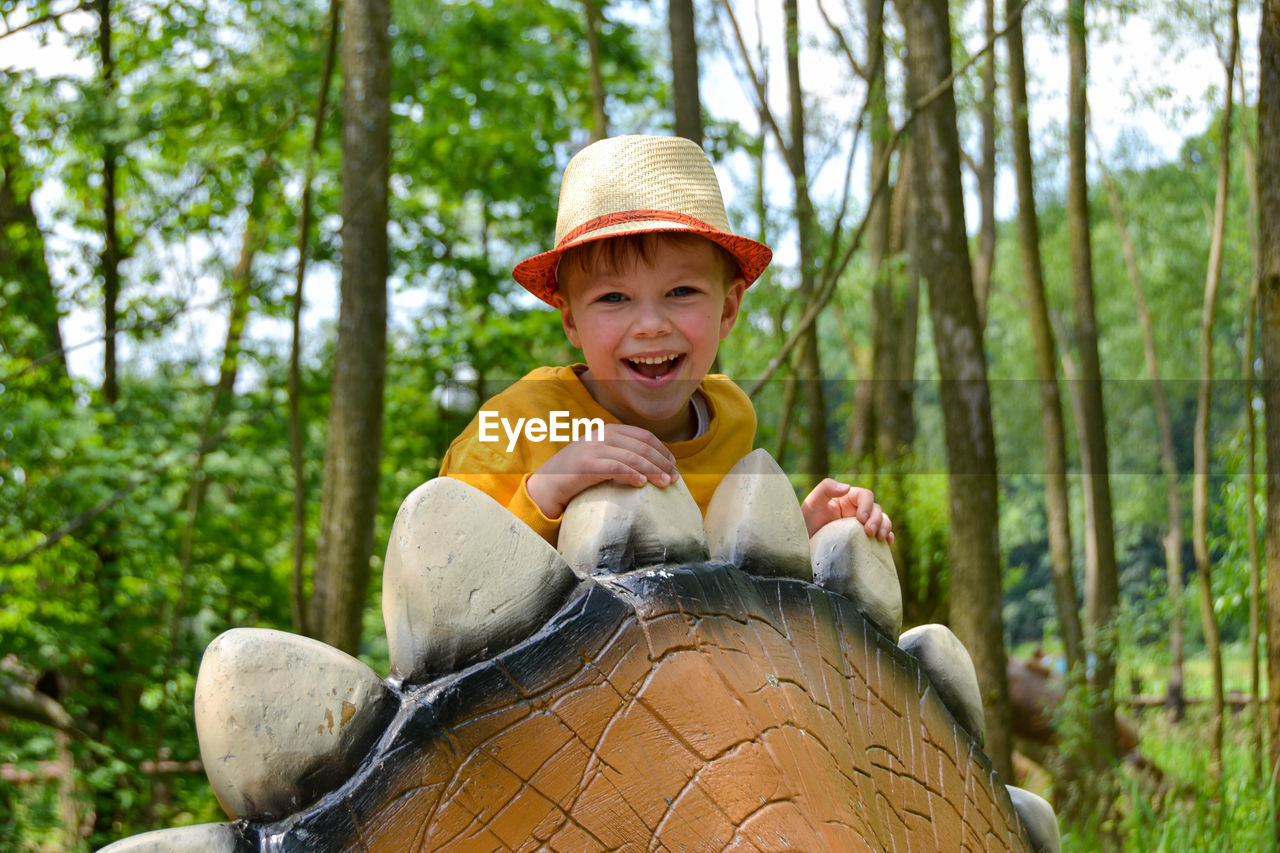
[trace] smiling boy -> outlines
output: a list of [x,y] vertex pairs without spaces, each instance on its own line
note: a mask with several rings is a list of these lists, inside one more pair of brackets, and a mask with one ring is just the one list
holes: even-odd
[[[728,377],[708,374],[720,344],[736,323],[743,294],[769,263],[772,252],[764,245],[731,232],[714,170],[700,146],[678,137],[622,136],[591,144],[572,159],[564,174],[557,220],[556,247],[518,264],[512,274],[520,284],[559,311],[568,341],[583,351],[586,365],[537,369],[490,400],[448,449],[440,472],[483,489],[555,545],[561,516],[570,499],[594,484],[611,481],[638,487],[650,482],[662,488],[682,477],[704,514],[717,485],[732,465],[752,450],[756,421],[750,400]],[[835,518],[857,516],[869,535],[892,542],[891,522],[868,492],[827,478],[801,504],[810,535]],[[481,420],[544,425],[522,441],[485,441]],[[602,424],[599,430],[576,440],[544,428],[558,417],[564,422]]]

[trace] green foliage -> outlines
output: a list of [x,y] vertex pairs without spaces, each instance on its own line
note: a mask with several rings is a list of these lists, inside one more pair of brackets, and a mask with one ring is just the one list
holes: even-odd
[[[0,616],[0,648],[60,703],[87,737],[69,745],[77,766],[76,782],[98,816],[93,844],[105,843],[123,827],[172,820],[193,809],[203,816],[212,812],[207,791],[185,778],[174,781],[166,799],[184,791],[180,805],[152,804],[152,779],[138,771],[143,762],[164,754],[182,762],[197,758],[190,711],[195,669],[204,646],[226,623],[287,625],[287,599],[271,558],[279,527],[268,520],[287,518],[287,497],[277,486],[277,472],[285,463],[276,439],[279,423],[263,424],[267,400],[246,395],[234,408],[205,463],[205,497],[189,572],[180,564],[181,536],[187,522],[184,497],[191,483],[195,455],[191,437],[198,434],[208,393],[187,376],[125,387],[127,403],[113,409],[68,397],[47,396],[36,371],[13,377],[6,359],[0,369],[8,377],[0,397],[5,427],[0,464],[0,592],[7,604]],[[26,767],[60,758],[64,750],[39,726],[16,724],[0,728],[0,748],[7,762]],[[37,823],[45,790],[13,792]],[[11,829],[22,835],[32,826]]]
[[[100,74],[0,72],[0,148],[6,182],[21,197],[49,190],[39,223],[8,224],[2,239],[31,264],[0,263],[0,678],[43,684],[87,735],[64,742],[46,726],[0,715],[0,762],[28,772],[70,756],[80,817],[93,814],[92,846],[150,827],[219,818],[202,775],[146,776],[144,760],[196,758],[190,699],[200,654],[211,637],[231,626],[291,627],[292,515],[283,327],[296,268],[300,201],[324,62],[326,2],[147,0],[114,4],[114,92],[107,93]],[[527,3],[397,0],[393,13],[392,285],[397,297],[389,348],[380,504],[375,541],[384,543],[401,498],[437,471],[444,451],[484,399],[537,364],[573,361],[555,315],[510,282],[512,263],[550,244],[559,172],[587,125],[587,55],[579,0]],[[1151,664],[1135,676],[1153,690],[1167,669],[1163,559],[1164,504],[1149,386],[1117,231],[1099,187],[1092,198],[1098,307],[1128,649]],[[946,595],[949,514],[945,456],[926,308],[921,307],[915,447],[889,471],[846,452],[870,340],[869,272],[856,257],[819,327],[830,414],[829,435],[812,437],[793,419],[785,467],[795,470],[806,442],[827,441],[835,475],[872,484],[902,531],[909,600]],[[1189,496],[1197,353],[1191,323],[1199,314],[1220,130],[1215,121],[1188,138],[1176,162],[1158,163],[1135,133],[1106,155],[1117,177],[1159,337],[1185,494]],[[1000,463],[1007,634],[1016,641],[1052,642],[1057,630],[1043,517],[1041,437],[1012,223],[1001,229],[986,340]],[[1242,400],[1235,382],[1250,265],[1243,158],[1237,155],[1217,330],[1211,531],[1217,612],[1228,642],[1246,636]],[[118,160],[118,219],[123,251],[121,403],[108,407],[88,381],[54,382],[44,310],[31,297],[44,274],[63,314],[100,317],[103,156]],[[1265,835],[1266,792],[1237,775],[1218,808],[1209,794],[1151,805],[1130,786],[1116,826],[1132,849],[1249,849]],[[613,133],[666,128],[664,74],[648,59],[666,34],[626,22],[631,11],[606,6],[602,46]],[[747,386],[762,373],[797,318],[795,271],[781,260],[747,294],[739,324],[720,352],[721,369]],[[307,302],[322,305],[339,260],[341,75],[337,68],[318,151]],[[247,327],[235,392],[213,408],[211,385],[222,355],[184,340],[196,306],[207,302],[220,324],[251,216],[256,224]],[[301,404],[307,541],[314,542],[320,495],[332,327],[304,342]],[[57,783],[0,784],[0,849],[68,846]],[[1060,127],[1038,139],[1042,228],[1050,305],[1064,332],[1070,327],[1066,222],[1059,185]],[[1191,746],[1192,724],[1156,729],[1150,741],[1169,773],[1197,787],[1204,773]],[[706,144],[718,164],[754,161],[760,142],[734,120],[712,115]],[[772,449],[780,435],[786,383],[781,372],[757,396],[758,445]],[[376,554],[361,657],[386,672]],[[1061,727],[1069,746],[1086,742],[1088,699],[1075,692],[1064,708]],[[0,0],[6,22],[51,12],[45,0]],[[90,67],[98,68],[94,20],[67,36]],[[1202,645],[1193,585],[1182,600],[1189,652]],[[1072,478],[1076,570],[1083,572],[1081,488]],[[758,225],[768,241],[790,233],[784,208]],[[1070,827],[1067,849],[1095,849],[1095,827]],[[816,138],[848,118],[828,114],[811,124]],[[194,482],[203,499],[194,520],[187,509]],[[1240,110],[1235,145],[1254,118]],[[758,220],[756,211],[734,211],[738,224]],[[1232,742],[1229,767],[1248,746]],[[1071,472],[1081,466],[1069,436]],[[976,100],[975,76],[960,82]]]
[[[1260,779],[1253,771],[1253,746],[1247,725],[1232,725],[1225,728],[1223,781],[1220,787],[1210,782],[1207,751],[1197,744],[1195,730],[1208,724],[1203,709],[1193,709],[1185,721],[1175,725],[1164,712],[1151,711],[1141,723],[1143,753],[1165,773],[1165,789],[1153,788],[1152,783],[1128,770],[1116,770],[1120,787],[1117,828],[1122,842],[1119,849],[1141,853],[1152,851],[1208,853],[1224,850],[1263,850],[1274,844],[1276,821],[1274,792],[1265,777]],[[1063,850],[1083,852],[1104,849],[1097,826],[1088,820],[1077,824],[1063,824]]]
[[[8,73],[0,77],[6,181],[23,194],[54,186],[49,210],[62,240],[51,270],[61,309],[99,313],[104,156],[117,161],[117,222],[122,246],[121,402],[108,407],[84,381],[63,388],[37,360],[49,350],[31,295],[35,280],[0,266],[0,430],[0,641],[8,677],[50,691],[86,735],[66,745],[39,724],[0,717],[0,761],[30,771],[70,754],[88,840],[67,839],[61,807],[68,800],[52,781],[0,787],[0,846],[101,844],[153,826],[218,819],[203,775],[149,776],[139,770],[145,760],[198,758],[190,708],[198,658],[211,637],[232,626],[291,627],[292,517],[284,355],[279,330],[293,286],[301,189],[322,81],[328,4],[241,0],[192,5],[181,0],[150,0],[141,4],[111,4],[114,66],[110,93],[100,75]],[[384,542],[402,496],[435,473],[445,448],[481,401],[439,392],[451,385],[491,394],[535,364],[570,359],[555,312],[540,310],[508,278],[514,260],[546,247],[553,231],[557,175],[589,109],[580,3],[399,2],[393,14],[392,283],[408,311],[393,318],[378,541]],[[223,354],[180,345],[180,326],[203,304],[217,318],[231,295],[228,281],[250,248],[249,325],[237,353],[238,387],[215,405],[211,385]],[[341,79],[336,68],[316,169],[309,291],[336,274],[339,242]],[[632,26],[607,20],[602,37],[612,108],[637,130],[650,126],[662,94]],[[314,543],[320,493],[332,328],[304,343],[301,397],[307,540]],[[366,610],[367,662],[385,672],[386,652],[375,581]],[[91,68],[100,68],[93,17],[66,37]],[[1,0],[0,12],[37,17],[50,10],[43,3]],[[40,234],[6,230],[11,246]]]

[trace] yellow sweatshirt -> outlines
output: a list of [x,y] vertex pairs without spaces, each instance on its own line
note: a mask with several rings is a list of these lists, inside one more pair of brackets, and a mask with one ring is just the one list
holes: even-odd
[[[590,396],[579,376],[585,365],[539,368],[486,402],[480,411],[498,413],[486,416],[485,441],[481,441],[481,416],[480,412],[451,444],[443,460],[439,475],[453,477],[482,490],[532,527],[551,544],[556,546],[561,519],[548,519],[528,495],[527,478],[568,443],[566,419],[599,418],[606,423],[621,423]],[[752,450],[757,423],[749,397],[725,375],[707,375],[698,387],[707,403],[710,422],[705,432],[694,439],[666,444],[676,459],[681,476],[704,515],[715,489],[732,465]],[[567,412],[558,431],[565,440],[529,441],[523,432],[509,452],[509,436],[495,423],[498,416],[514,426],[517,418],[536,418],[549,422],[552,412]]]

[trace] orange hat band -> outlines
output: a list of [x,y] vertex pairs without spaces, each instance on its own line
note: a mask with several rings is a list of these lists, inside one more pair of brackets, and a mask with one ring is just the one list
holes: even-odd
[[712,226],[696,217],[672,211],[650,210],[635,210],[605,214],[582,224],[566,234],[560,242],[559,247],[566,247],[583,236],[595,231],[632,222],[644,222],[661,221],[677,223],[699,231],[719,231]]

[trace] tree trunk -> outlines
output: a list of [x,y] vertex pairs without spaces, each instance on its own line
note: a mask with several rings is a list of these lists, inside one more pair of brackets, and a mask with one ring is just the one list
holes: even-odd
[[1250,288],[1244,355],[1244,391],[1246,427],[1246,542],[1249,564],[1249,630],[1248,645],[1250,656],[1250,691],[1252,711],[1251,728],[1251,762],[1255,778],[1261,778],[1263,742],[1261,724],[1262,697],[1260,680],[1259,649],[1261,638],[1261,569],[1258,544],[1258,517],[1256,505],[1256,416],[1253,408],[1254,388],[1255,327],[1257,316],[1258,281],[1255,274]]
[[347,0],[344,6],[343,97],[342,266],[338,336],[334,359],[333,389],[325,458],[324,485],[310,627],[314,636],[353,655],[358,650],[368,581],[374,519],[377,508],[386,353],[388,246],[387,230],[390,147],[389,127],[390,79],[390,0]]
[[1034,348],[1042,430],[1044,438],[1044,486],[1047,528],[1056,607],[1068,664],[1072,668],[1084,661],[1078,599],[1073,569],[1065,430],[1057,374],[1057,348],[1048,310],[1044,281],[1030,139],[1025,56],[1019,0],[1007,0],[1006,14],[1010,22],[1007,36],[1013,153],[1017,188],[1019,243],[1022,278]]
[[[1085,0],[1069,0],[1068,21],[1069,43],[1069,170],[1067,212],[1072,272],[1071,276],[1080,374],[1080,389],[1085,441],[1081,449],[1085,486],[1092,502],[1093,520],[1087,527],[1086,550],[1093,558],[1086,561],[1085,598],[1089,650],[1095,657],[1093,688],[1097,700],[1090,724],[1095,765],[1100,781],[1119,751],[1114,724],[1115,713],[1116,627],[1118,584],[1105,423],[1094,304],[1091,243],[1088,204],[1086,133],[1087,120]],[[1104,810],[1111,807],[1111,798],[1104,795],[1099,804]]]
[[1180,721],[1185,714],[1183,626],[1182,508],[1173,429],[1157,355],[1154,329],[1134,248],[1115,183],[1104,165],[1102,171],[1110,208],[1120,240],[1128,276],[1134,293],[1135,307],[1143,337],[1145,362],[1151,381],[1156,416],[1160,437],[1160,457],[1165,481],[1168,518],[1168,529],[1163,541],[1166,564],[1166,582],[1171,611],[1169,636],[1171,660],[1171,669],[1167,691],[1167,703],[1175,720]]
[[[1256,502],[1257,417],[1254,408],[1254,362],[1257,350],[1255,332],[1257,318],[1259,253],[1257,228],[1250,228],[1250,246],[1254,270],[1249,289],[1243,358],[1243,370],[1246,429],[1246,542],[1249,564],[1249,622],[1250,688],[1252,714],[1251,727],[1252,740],[1251,761],[1255,778],[1261,778],[1263,763],[1263,723],[1259,657],[1261,638],[1261,570],[1258,535],[1258,516]],[[1256,154],[1252,135],[1245,129],[1242,138],[1248,200],[1248,223],[1258,222],[1258,197],[1256,175]],[[1241,56],[1237,52],[1237,75],[1240,82],[1240,99],[1243,112],[1247,112],[1248,102]]]
[[1234,89],[1235,54],[1238,49],[1238,0],[1232,0],[1231,9],[1232,34],[1225,63],[1226,82],[1220,139],[1218,177],[1200,330],[1200,375],[1194,436],[1193,545],[1199,581],[1201,619],[1212,675],[1211,714],[1209,728],[1210,776],[1220,782],[1222,771],[1223,703],[1224,690],[1219,628],[1215,613],[1211,578],[1212,562],[1208,547],[1209,505],[1209,425],[1212,403],[1213,359],[1212,354],[1217,292],[1220,282],[1229,188],[1231,124]]
[[[996,51],[989,51],[982,65],[982,101],[980,106],[982,158],[976,170],[981,212],[978,253],[973,263],[975,296],[980,324],[985,328],[996,245],[995,187],[996,181]],[[987,43],[995,40],[995,0],[984,0],[984,32]]]
[[692,0],[669,0],[668,15],[672,61],[672,84],[673,106],[676,135],[689,139],[701,146],[703,141],[703,130],[699,89],[699,66],[694,9]]
[[[859,455],[871,455],[873,484],[883,506],[905,508],[910,487],[897,463],[909,452],[914,441],[914,369],[918,327],[919,281],[914,262],[901,271],[892,260],[906,250],[910,224],[912,165],[910,151],[900,153],[897,180],[889,190],[875,195],[868,210],[866,231],[868,264],[874,272],[870,304],[871,352],[869,375],[860,382],[855,427]],[[891,156],[888,104],[884,94],[884,60],[881,34],[884,0],[870,0],[867,4],[868,26],[873,34],[866,66],[870,72],[869,85],[880,91],[870,99],[872,155],[869,165],[869,180],[874,182],[884,158]],[[927,599],[927,584],[917,582],[911,551],[911,532],[901,510],[894,519],[895,541],[893,548],[903,599],[904,620],[911,623],[925,622],[938,603]]]
[[[1263,538],[1266,544],[1267,624],[1268,698],[1271,768],[1280,767],[1280,688],[1280,638],[1280,566],[1280,0],[1263,0],[1259,39],[1258,140],[1257,175],[1259,222],[1259,327],[1263,365],[1261,381],[1265,415],[1266,475],[1266,518]],[[1280,801],[1280,787],[1273,786],[1273,794]],[[1280,842],[1280,823],[1276,838]]]
[[601,28],[599,0],[583,0],[586,18],[586,32],[589,54],[589,73],[592,103],[592,114],[591,141],[597,141],[608,137],[606,98],[601,63],[600,26]]
[[[116,175],[118,150],[109,132],[103,145],[102,179],[103,183],[103,230],[104,244],[100,259],[103,278],[104,324],[104,364],[103,395],[107,403],[114,404],[119,396],[117,369],[117,341],[120,251],[116,218]],[[96,0],[99,22],[98,44],[103,86],[103,102],[107,116],[114,116],[115,62],[112,47],[112,32],[109,0]]]
[[[808,185],[805,146],[805,127],[802,92],[799,71],[799,26],[796,0],[784,0],[786,23],[787,62],[790,115],[790,143],[785,154],[793,180],[801,273],[800,294],[802,306],[806,309],[816,294],[813,241],[815,222]],[[807,328],[801,341],[799,371],[805,399],[809,437],[806,470],[812,487],[828,475],[829,469],[825,399],[819,354],[816,321]]]
[[[877,469],[901,459],[914,441],[913,382],[918,307],[917,288],[910,272],[904,279],[895,275],[891,259],[904,250],[910,197],[911,159],[908,153],[899,156],[898,177],[892,188],[873,197],[867,215],[866,239],[868,263],[874,273],[870,314],[872,340],[870,414],[866,428],[869,433],[864,445],[874,454]],[[891,128],[885,89],[885,63],[882,35],[884,0],[868,0],[866,7],[870,35],[867,62],[873,94],[869,101],[872,154],[869,166],[869,181],[874,182],[885,158],[893,156],[889,144]]]
[[69,389],[67,361],[60,332],[58,302],[46,260],[44,238],[30,200],[38,181],[23,161],[18,139],[11,126],[11,113],[0,104],[0,236],[0,280],[18,282],[20,287],[18,298],[12,299],[0,291],[0,314],[8,320],[0,323],[0,350],[33,362],[52,363],[52,370],[47,374],[54,385]]
[[[949,499],[952,627],[972,656],[983,693],[987,735],[986,751],[1001,776],[1012,780],[1010,709],[1006,676],[998,532],[998,479],[982,331],[978,320],[964,219],[961,168],[954,95],[949,89],[919,114],[913,128],[914,182],[919,270],[927,285],[937,353],[949,471]],[[913,104],[951,74],[951,31],[946,0],[898,0],[906,35],[908,92]]]
[[293,632],[305,635],[310,633],[307,621],[307,598],[305,590],[307,492],[304,466],[302,417],[301,412],[301,318],[304,301],[304,286],[309,255],[310,228],[315,165],[323,135],[338,41],[340,0],[330,0],[326,21],[327,44],[311,141],[307,157],[298,228],[298,262],[291,304],[291,336],[288,380],[290,455],[293,480],[292,533],[291,616]]

